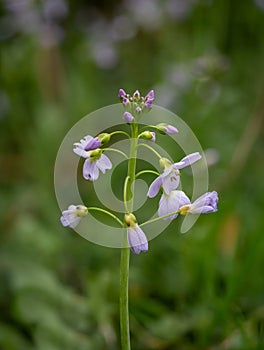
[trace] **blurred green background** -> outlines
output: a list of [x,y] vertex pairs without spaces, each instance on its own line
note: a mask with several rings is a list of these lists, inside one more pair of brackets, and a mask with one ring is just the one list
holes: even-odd
[[0,220],[1,231],[0,262],[0,350],[46,350],[119,349],[119,251],[95,245],[83,239],[73,231],[62,227],[53,187],[53,171],[57,150],[65,134],[81,117],[96,109],[116,102],[119,87],[131,92],[138,88],[144,94],[154,87],[157,104],[172,110],[188,123],[198,137],[210,160],[210,190],[218,190],[220,199],[218,213],[201,217],[191,231],[184,235],[179,234],[177,221],[173,222],[167,231],[152,241],[148,253],[131,257],[130,300],[132,348],[136,350],[150,349],[163,350],[195,350],[264,349],[264,224],[263,215],[264,199],[263,163],[264,73],[264,0],[126,0],[122,1],[24,0],[2,0],[0,7],[1,72],[0,91]]

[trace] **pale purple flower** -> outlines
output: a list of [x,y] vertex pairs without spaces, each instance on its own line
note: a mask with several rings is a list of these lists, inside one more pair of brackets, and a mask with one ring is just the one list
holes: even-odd
[[218,195],[216,191],[211,191],[213,192],[208,192],[204,194],[197,199],[191,204],[184,205],[180,207],[179,211],[181,215],[185,215],[189,213],[194,214],[204,214],[208,213],[215,212],[218,210]]
[[[176,191],[171,191],[169,195],[165,193],[163,193],[159,202],[158,216],[163,216],[172,213],[176,212],[182,206],[187,204],[191,204],[189,199],[183,191],[175,190]],[[176,213],[166,218],[164,218],[164,220],[173,219],[177,217],[179,213]]]
[[97,180],[99,176],[99,170],[104,174],[107,170],[112,168],[112,164],[108,157],[105,155],[101,153],[101,155],[95,158],[87,156],[83,166],[83,177],[88,180],[93,181]]
[[98,138],[98,137],[93,138],[92,136],[88,135],[79,141],[81,142],[74,143],[74,147],[73,152],[82,157],[87,158],[87,156],[86,154],[88,151],[96,149],[102,145],[101,141]]
[[131,249],[135,254],[139,254],[139,253],[148,251],[148,241],[142,229],[135,223],[135,224],[128,228],[127,229],[127,237],[129,245]]
[[[171,191],[176,190],[179,185],[180,181],[180,174],[179,170],[188,166],[201,159],[201,156],[199,152],[195,152],[195,153],[190,154],[183,158],[181,161],[165,167],[165,169],[163,173],[153,181],[149,188],[147,195],[147,196],[151,198],[155,197],[158,193],[160,189],[161,185],[163,187],[163,191],[168,195],[169,195]],[[168,159],[167,162],[169,162]]]
[[60,220],[63,226],[70,226],[68,227],[74,228],[78,225],[82,217],[86,216],[88,212],[88,210],[86,206],[80,205],[74,206],[76,205],[70,205],[67,210],[63,211]]
[[127,123],[131,123],[135,120],[134,119],[133,115],[129,112],[126,111],[125,113],[124,111],[123,118]]
[[[75,148],[73,150],[76,154],[86,159],[83,166],[83,177],[88,180],[93,181],[97,180],[99,176],[99,169],[103,174],[108,169],[112,169],[112,164],[108,157],[102,154],[102,150],[98,148],[94,149],[93,147],[98,143],[102,144],[98,137],[94,138],[88,135],[78,143],[74,144]],[[102,139],[107,138],[107,134],[101,134]]]

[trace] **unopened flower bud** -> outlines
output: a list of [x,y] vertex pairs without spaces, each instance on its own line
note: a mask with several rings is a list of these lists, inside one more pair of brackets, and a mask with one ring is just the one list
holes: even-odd
[[140,99],[140,92],[137,90],[136,90],[133,95],[133,98],[137,100]]
[[142,133],[141,132],[140,137],[143,138],[145,140],[152,141],[150,142],[155,142],[156,138],[156,136],[155,132],[146,131]]
[[91,161],[95,161],[99,159],[101,157],[102,151],[102,150],[98,148],[99,149],[97,149],[87,152],[88,156],[89,157]]
[[129,98],[125,97],[123,99],[123,105],[125,105],[125,106],[129,104],[130,104],[130,102]]
[[154,90],[150,90],[146,96],[145,97],[146,100],[152,100],[153,101],[155,97],[154,94]]
[[157,130],[162,134],[174,134],[178,133],[178,129],[171,125],[163,123],[159,123],[161,124],[156,125]]
[[99,135],[98,134],[98,138],[101,143],[101,144],[105,144],[109,142],[111,138],[111,135],[108,133],[103,133]]
[[124,112],[123,117],[123,118],[127,123],[131,123],[135,120],[134,119],[133,115],[129,112]]
[[126,97],[127,94],[126,93],[123,89],[120,89],[118,94],[118,98],[122,99],[122,98]]

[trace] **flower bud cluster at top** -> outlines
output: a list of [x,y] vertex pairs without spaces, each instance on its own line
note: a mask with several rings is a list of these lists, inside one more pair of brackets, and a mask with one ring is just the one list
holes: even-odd
[[149,91],[149,93],[145,96],[141,96],[140,91],[136,90],[131,97],[129,94],[128,94],[122,89],[120,89],[119,92],[118,96],[122,103],[125,109],[125,111],[123,115],[124,120],[128,123],[133,123],[131,122],[137,121],[140,114],[144,112],[148,112],[151,108],[154,101],[154,90]]

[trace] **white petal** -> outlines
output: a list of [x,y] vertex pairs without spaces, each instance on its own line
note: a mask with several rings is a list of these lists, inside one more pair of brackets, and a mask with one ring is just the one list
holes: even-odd
[[91,162],[89,158],[84,162],[83,169],[83,177],[88,180],[93,181],[97,180],[99,176],[99,171],[96,165],[96,162]]
[[174,169],[172,172],[165,177],[163,177],[163,189],[166,194],[169,195],[171,191],[176,190],[179,185],[180,181],[180,176],[176,174],[175,170]]
[[73,149],[73,152],[78,155],[84,158],[88,158],[87,152],[82,149],[83,148],[77,147]]
[[[178,203],[174,201],[174,199],[169,196],[163,194],[161,198],[159,203],[158,216],[161,216],[169,214],[174,212],[178,210],[179,208],[179,207]],[[175,214],[163,219],[166,220],[176,218],[178,215],[179,214]]]
[[108,157],[106,155],[102,154],[100,158],[100,159],[97,160],[96,165],[104,174],[107,169],[111,169],[112,168],[112,164]]
[[181,169],[192,164],[201,159],[201,156],[199,152],[195,152],[195,153],[190,154],[186,156],[178,163],[175,163],[175,165],[177,164],[177,168],[180,169]]
[[158,176],[151,184],[148,191],[147,195],[150,199],[151,198],[155,197],[158,193],[162,184],[162,176]]

